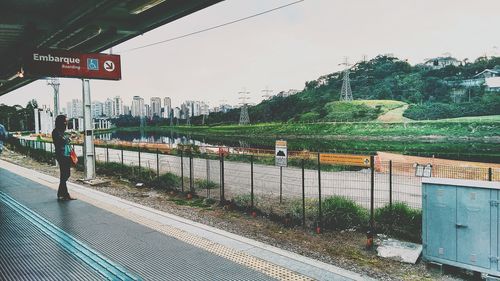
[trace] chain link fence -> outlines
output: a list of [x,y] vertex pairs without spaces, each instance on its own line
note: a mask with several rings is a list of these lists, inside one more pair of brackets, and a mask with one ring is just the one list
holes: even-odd
[[[367,210],[373,224],[374,209],[380,208],[402,202],[413,209],[420,209],[422,204],[420,167],[416,164],[387,161],[376,161],[373,156],[370,167],[361,167],[341,165],[327,165],[320,163],[318,154],[295,152],[289,153],[288,167],[275,167],[273,154],[263,154],[217,153],[217,149],[203,149],[203,153],[188,147],[165,151],[157,149],[151,150],[141,146],[124,148],[111,145],[100,145],[95,147],[95,157],[97,164],[114,163],[126,167],[137,167],[137,171],[148,170],[151,183],[158,179],[157,187],[161,187],[160,179],[166,175],[176,176],[179,180],[165,188],[227,203],[232,203],[241,208],[252,212],[256,211],[271,217],[295,219],[299,223],[305,225],[320,225],[323,220],[322,201],[335,196],[348,198]],[[491,181],[500,181],[500,168],[486,168],[433,165],[426,176],[445,178]],[[52,143],[22,139],[16,140],[14,146],[23,153],[30,155],[38,151],[52,153],[54,149]],[[77,155],[82,155],[82,147],[75,144],[74,148]]]

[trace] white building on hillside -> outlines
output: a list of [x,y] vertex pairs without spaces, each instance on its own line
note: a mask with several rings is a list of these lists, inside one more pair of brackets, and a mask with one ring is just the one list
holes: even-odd
[[462,62],[450,56],[445,56],[447,57],[440,57],[429,59],[427,59],[424,63],[424,65],[433,69],[440,69],[450,65],[458,66]]

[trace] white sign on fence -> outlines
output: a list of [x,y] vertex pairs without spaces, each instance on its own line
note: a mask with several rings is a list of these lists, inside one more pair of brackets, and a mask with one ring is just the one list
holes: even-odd
[[278,140],[276,141],[275,158],[275,164],[276,166],[285,167],[287,166],[287,142],[283,140]]

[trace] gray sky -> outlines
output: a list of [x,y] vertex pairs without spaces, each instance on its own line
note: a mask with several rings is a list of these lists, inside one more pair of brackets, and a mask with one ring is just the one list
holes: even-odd
[[[108,97],[120,95],[126,105],[130,105],[133,95],[143,96],[147,104],[152,96],[171,97],[174,107],[186,100],[205,100],[212,106],[219,105],[223,99],[232,105],[238,102],[238,92],[244,88],[252,93],[250,102],[258,103],[262,98],[262,91],[267,86],[276,93],[282,90],[302,89],[305,82],[342,69],[339,65],[347,55],[351,62],[360,61],[365,54],[369,60],[377,55],[390,53],[413,64],[420,63],[425,59],[449,53],[459,59],[474,59],[482,55],[500,55],[499,16],[500,0],[343,0],[310,0],[258,17],[221,28],[167,43],[129,52],[125,51],[136,47],[182,35],[244,17],[295,1],[291,0],[227,0],[114,47],[112,52],[122,54],[122,80],[117,82],[93,80],[91,84],[92,100],[104,101]],[[38,81],[0,97],[0,103],[25,105],[31,98],[37,99],[40,105],[51,105],[52,91],[45,81]],[[60,95],[62,107],[66,107],[66,102],[75,98],[81,99],[81,81],[77,79],[61,79]]]

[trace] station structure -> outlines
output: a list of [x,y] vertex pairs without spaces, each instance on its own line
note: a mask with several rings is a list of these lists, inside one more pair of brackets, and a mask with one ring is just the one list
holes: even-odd
[[[59,182],[57,178],[0,159],[0,276],[0,280],[370,280],[365,276],[358,274],[256,241],[118,198],[75,183],[68,183],[70,191],[77,201],[56,201],[56,192]],[[92,125],[90,79],[119,80],[121,63],[119,56],[100,53],[120,43],[220,2],[220,0],[105,0],[71,1],[64,0],[36,1],[3,0],[0,9],[0,96],[40,79],[51,77],[71,77],[82,80],[82,92],[84,117],[81,121],[85,135],[84,151],[85,167],[85,179],[93,179],[95,175],[95,162],[93,144],[93,131],[96,125]],[[106,120],[100,120],[97,126],[107,127]],[[41,110],[40,117],[49,118],[46,111]],[[50,130],[39,126],[38,130]]]

